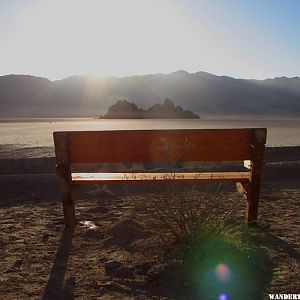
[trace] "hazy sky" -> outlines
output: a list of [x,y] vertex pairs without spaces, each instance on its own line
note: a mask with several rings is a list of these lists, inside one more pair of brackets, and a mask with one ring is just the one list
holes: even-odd
[[125,0],[0,0],[0,75],[13,74],[29,74],[57,79],[77,74],[87,74],[103,76],[118,76],[153,73],[167,73],[182,69],[192,72],[205,71],[216,74],[245,78],[264,78],[280,76],[300,76],[300,0]]

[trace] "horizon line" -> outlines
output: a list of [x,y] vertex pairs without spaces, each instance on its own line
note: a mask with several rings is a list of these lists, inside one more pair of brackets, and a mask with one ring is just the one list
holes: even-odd
[[280,75],[273,77],[261,78],[263,79],[254,78],[236,77],[228,75],[224,75],[216,74],[205,71],[188,72],[188,71],[181,69],[177,69],[179,70],[167,73],[159,72],[155,73],[137,74],[120,76],[114,75],[104,75],[82,74],[77,74],[71,75],[57,79],[47,77],[38,75],[19,73],[12,73],[8,74],[0,75],[0,77],[13,76],[24,76],[47,79],[52,82],[64,80],[76,77],[86,78],[95,79],[93,80],[110,79],[115,78],[117,79],[133,77],[140,77],[158,75],[164,75],[166,76],[178,73],[185,73],[189,75],[195,75],[201,73],[210,75],[218,77],[226,77],[238,80],[255,80],[260,81],[278,79],[276,78],[300,79],[300,75],[298,76],[294,76]]

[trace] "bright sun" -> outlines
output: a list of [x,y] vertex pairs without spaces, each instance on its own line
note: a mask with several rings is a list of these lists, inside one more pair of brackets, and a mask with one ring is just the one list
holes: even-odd
[[6,33],[7,40],[4,45],[10,53],[14,55],[14,63],[21,69],[33,70],[32,74],[42,74],[47,72],[51,78],[60,78],[74,74],[86,74],[106,76],[113,75],[121,76],[125,75],[162,72],[170,72],[183,67],[181,62],[193,66],[195,62],[188,57],[197,55],[199,40],[203,35],[190,18],[184,15],[177,2],[173,0],[128,0],[124,1],[116,0],[92,0],[88,1],[76,0],[63,1],[53,0],[27,2],[15,17],[14,25]]

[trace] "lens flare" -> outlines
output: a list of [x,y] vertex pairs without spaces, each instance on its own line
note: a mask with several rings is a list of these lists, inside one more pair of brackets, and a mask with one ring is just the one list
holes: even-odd
[[[215,269],[215,274],[217,278],[220,282],[227,282],[229,281],[231,277],[231,273],[229,267],[224,264],[221,263],[217,265]],[[226,299],[228,298],[223,298]]]
[[222,295],[221,293],[218,297],[218,300],[229,300],[228,294],[227,293],[225,294],[224,292]]

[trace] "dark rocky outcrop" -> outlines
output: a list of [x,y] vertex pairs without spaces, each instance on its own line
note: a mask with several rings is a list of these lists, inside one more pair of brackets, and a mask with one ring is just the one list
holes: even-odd
[[143,118],[144,111],[143,110],[138,108],[134,103],[129,102],[125,100],[120,100],[108,108],[108,112],[105,114],[103,118],[107,118],[124,119],[124,118],[131,119],[136,119]]
[[146,110],[140,109],[133,103],[129,102],[125,100],[121,100],[109,107],[108,112],[104,116],[99,118],[112,119],[172,119],[198,119],[199,116],[190,111],[185,110],[180,106],[175,106],[174,102],[166,97],[162,105],[157,103],[152,106]]

